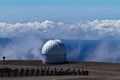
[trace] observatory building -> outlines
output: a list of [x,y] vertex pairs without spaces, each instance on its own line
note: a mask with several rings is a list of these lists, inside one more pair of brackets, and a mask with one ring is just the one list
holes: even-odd
[[65,63],[66,61],[66,50],[64,45],[62,41],[57,39],[55,40],[50,40],[48,41],[43,45],[42,52],[43,63]]

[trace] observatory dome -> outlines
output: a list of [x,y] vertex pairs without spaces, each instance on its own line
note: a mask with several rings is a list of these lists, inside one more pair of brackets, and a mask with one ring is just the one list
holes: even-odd
[[42,51],[43,62],[46,63],[64,63],[66,60],[66,50],[64,45],[62,41],[60,40],[56,39],[54,40],[50,40],[46,42],[43,46]]

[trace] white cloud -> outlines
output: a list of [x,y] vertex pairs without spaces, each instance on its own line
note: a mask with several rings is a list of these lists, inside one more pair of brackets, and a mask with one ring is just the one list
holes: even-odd
[[38,36],[42,38],[54,38],[71,39],[120,39],[120,35],[119,37],[120,31],[120,20],[101,20],[87,21],[83,23],[79,22],[80,23],[72,23],[68,24],[61,22],[56,22],[45,20],[47,21],[41,22],[34,22],[22,23],[18,23],[12,24],[0,22],[0,37],[18,37],[23,36],[27,34],[33,34]]
[[30,36],[32,35],[28,36],[27,36],[20,38],[13,39],[10,43],[6,43],[3,47],[1,43],[0,48],[0,57],[5,56],[7,56],[5,57],[9,60],[10,58],[10,60],[14,59],[18,60],[16,59],[25,60],[29,60],[30,59],[34,60],[38,59],[36,60],[42,59],[41,52],[41,48],[43,44],[43,43],[40,39],[34,36]]
[[87,55],[85,60],[87,61],[91,61],[104,62],[109,62],[120,63],[120,52],[119,54],[120,50],[120,44],[118,43],[113,45],[113,43],[117,42],[115,41],[116,42],[106,41],[102,41],[94,50],[94,51],[89,53],[88,51],[88,55]]

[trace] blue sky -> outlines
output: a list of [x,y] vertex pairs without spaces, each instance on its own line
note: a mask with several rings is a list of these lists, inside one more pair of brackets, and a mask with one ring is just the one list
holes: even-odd
[[1,6],[24,6],[22,5],[27,6],[34,6],[38,5],[39,6],[43,5],[50,6],[55,6],[53,5],[58,6],[77,6],[75,5],[80,6],[94,6],[97,5],[95,6],[99,5],[97,6],[101,5],[100,6],[104,5],[107,6],[105,5],[112,6],[117,6],[118,5],[119,7],[119,3],[120,1],[118,0],[1,0],[0,3]]
[[120,0],[0,0],[0,21],[5,22],[13,23],[16,22],[21,22],[38,21],[48,20],[59,21],[71,22],[82,21],[88,20],[103,19],[118,19],[120,18],[119,13],[120,15]]

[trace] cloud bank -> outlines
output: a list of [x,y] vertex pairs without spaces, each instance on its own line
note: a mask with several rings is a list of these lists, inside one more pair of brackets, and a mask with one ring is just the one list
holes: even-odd
[[98,20],[82,22],[74,23],[69,23],[57,22],[46,20],[47,21],[39,22],[34,22],[22,23],[18,23],[12,24],[8,23],[0,22],[0,37],[10,37],[14,38],[15,37],[19,37],[30,34],[35,35],[41,38],[48,38],[46,39],[52,38],[69,39],[88,39],[92,40],[97,39],[95,40],[106,39],[120,39],[120,20]]
[[119,42],[117,41],[103,41],[100,43],[99,44],[93,51],[94,52],[88,52],[88,54],[85,59],[87,61],[92,61],[103,62],[107,62],[120,63],[120,42],[119,44],[120,40]]
[[8,43],[4,44],[4,45],[3,47],[1,43],[0,46],[0,57],[2,60],[2,56],[7,56],[5,57],[9,60],[15,60],[13,59],[18,60],[38,60],[42,59],[41,54],[41,50],[43,43],[40,39],[34,36],[33,36],[29,35],[31,36],[27,36],[20,38],[18,38],[14,39]]
[[[120,53],[119,55],[120,49],[120,44],[114,42],[116,42],[117,41],[111,42],[109,42],[110,38],[111,40],[120,39],[120,20],[98,20],[82,22],[74,23],[70,23],[56,22],[45,20],[47,21],[41,22],[37,22],[19,23],[12,24],[8,23],[0,22],[0,37],[9,37],[14,38],[14,40],[5,46],[0,45],[0,57],[5,56],[8,58],[6,59],[20,59],[24,60],[29,59],[36,60],[42,59],[41,54],[41,49],[44,42],[40,39],[48,39],[52,38],[67,39],[89,40],[100,40],[101,42],[92,50],[87,50],[85,55],[81,52],[84,50],[84,46],[81,46],[81,44],[75,43],[70,44],[72,50],[70,51],[69,52],[68,56],[68,60],[72,60],[75,61],[84,56],[86,58],[82,58],[86,61],[91,61],[110,62],[120,62]],[[116,43],[113,45],[111,45],[111,43]],[[68,46],[69,48],[69,45]]]

